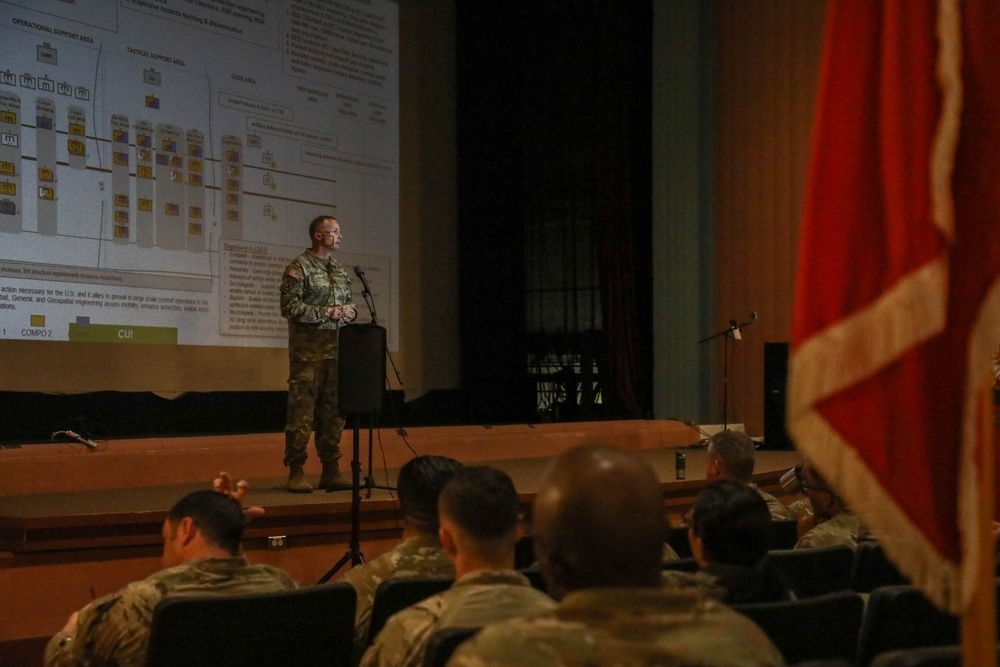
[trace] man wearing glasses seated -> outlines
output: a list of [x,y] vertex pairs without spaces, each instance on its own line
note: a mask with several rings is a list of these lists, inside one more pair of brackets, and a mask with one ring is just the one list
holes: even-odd
[[796,467],[796,475],[803,491],[809,499],[813,512],[799,520],[798,529],[799,539],[794,548],[812,548],[845,545],[855,548],[863,532],[859,518],[848,509],[844,501],[827,483],[817,470],[806,460],[801,467]]

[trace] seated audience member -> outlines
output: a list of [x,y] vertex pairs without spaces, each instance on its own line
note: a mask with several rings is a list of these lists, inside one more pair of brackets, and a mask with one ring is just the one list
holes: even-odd
[[698,590],[675,590],[660,586],[662,549],[666,529],[662,491],[651,466],[629,452],[602,446],[581,446],[557,456],[545,469],[533,507],[533,528],[538,561],[552,596],[560,602],[552,611],[490,625],[457,649],[449,664],[460,667],[467,665],[661,665],[704,664],[718,667],[783,665],[782,655],[754,623]]
[[[45,665],[132,665],[140,667],[144,664],[153,609],[163,598],[188,595],[238,595],[296,589],[296,583],[287,573],[267,565],[249,565],[242,553],[241,544],[245,523],[244,510],[231,494],[203,489],[186,495],[169,512],[162,529],[164,544],[162,562],[165,569],[92,602],[71,615],[65,627],[50,640],[45,651]],[[238,487],[233,496],[241,497],[246,487]]]
[[846,545],[855,548],[865,532],[857,516],[848,510],[845,502],[836,492],[832,490],[818,471],[806,460],[802,466],[800,474],[802,487],[810,502],[813,512],[799,520],[798,531],[799,539],[794,548],[810,548]]
[[727,480],[709,484],[697,496],[692,511],[692,525],[689,531],[692,552],[703,573],[714,576],[714,585],[722,589],[720,599],[728,603],[767,602],[795,599],[784,576],[768,556],[771,522],[767,504],[754,490],[743,484]]
[[533,588],[526,577],[514,569],[514,551],[518,536],[519,501],[513,482],[504,472],[490,467],[467,467],[458,471],[444,487],[439,500],[440,536],[444,551],[454,563],[456,579],[452,587],[392,616],[363,656],[362,667],[421,667],[429,639],[437,630],[453,627],[479,627],[515,616],[550,610],[555,604],[550,597]]
[[772,518],[776,520],[783,520],[791,518],[787,509],[776,497],[762,490],[752,481],[755,463],[755,447],[752,439],[743,432],[732,430],[723,430],[712,435],[709,439],[706,451],[706,478],[711,482],[725,479],[748,486],[760,495],[766,503]]
[[390,551],[347,572],[342,580],[352,585],[357,590],[357,604],[355,630],[355,646],[359,655],[366,645],[375,591],[382,581],[396,577],[432,577],[453,578],[455,574],[453,565],[443,550],[438,534],[438,497],[443,487],[462,466],[457,460],[440,456],[417,456],[402,466],[397,477],[397,491],[404,522],[402,542]]

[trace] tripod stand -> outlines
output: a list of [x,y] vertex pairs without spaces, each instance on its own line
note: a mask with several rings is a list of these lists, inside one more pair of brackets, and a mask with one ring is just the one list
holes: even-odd
[[351,534],[348,550],[337,563],[320,578],[317,584],[322,584],[326,582],[345,565],[350,561],[353,567],[364,563],[364,556],[360,549],[360,488],[359,433],[357,421],[355,422],[353,432],[352,487],[351,522]]
[[735,320],[730,320],[730,326],[716,333],[703,338],[699,340],[699,344],[712,340],[719,337],[724,337],[723,391],[723,429],[728,429],[728,383],[729,357],[728,353],[729,345],[729,339],[738,340],[742,340],[741,330],[746,327],[752,325],[757,318],[757,312],[753,311],[748,320],[738,325]]

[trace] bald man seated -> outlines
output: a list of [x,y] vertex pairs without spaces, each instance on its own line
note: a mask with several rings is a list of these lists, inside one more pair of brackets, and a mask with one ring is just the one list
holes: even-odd
[[779,651],[752,621],[705,595],[703,591],[664,588],[661,584],[661,555],[667,524],[660,485],[651,467],[631,453],[605,446],[580,446],[558,456],[546,467],[533,507],[533,520],[536,554],[550,593],[560,603],[552,611],[488,626],[457,650],[448,665],[517,665],[521,666],[643,664],[672,665],[709,664],[717,667],[772,666],[785,664]]

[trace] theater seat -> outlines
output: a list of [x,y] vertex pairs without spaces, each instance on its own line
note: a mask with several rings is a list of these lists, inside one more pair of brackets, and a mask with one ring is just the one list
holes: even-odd
[[803,598],[827,594],[833,592],[850,590],[850,580],[854,557],[854,550],[847,546],[833,546],[819,548],[775,550],[769,552],[774,564],[784,573],[797,596]]
[[146,664],[150,667],[212,667],[229,664],[251,667],[280,665],[350,667],[356,602],[356,593],[350,584],[338,583],[265,594],[201,597],[177,597],[164,599],[154,611],[150,632]]
[[732,605],[733,609],[749,617],[763,630],[782,653],[787,663],[791,664],[803,661],[841,659],[853,663],[855,656],[864,607],[863,598],[858,594],[847,590],[825,595],[789,601]]
[[920,647],[955,645],[960,641],[958,618],[936,608],[915,586],[905,585],[878,587],[871,592],[862,625],[859,642],[858,665],[867,666],[878,654],[888,651]]
[[882,653],[871,663],[871,667],[962,667],[961,646],[938,646],[936,647],[925,647],[891,651]]
[[377,588],[373,600],[371,620],[369,628],[368,641],[369,646],[384,626],[389,617],[397,612],[440,592],[448,589],[452,584],[454,580],[450,578],[410,577],[398,577],[382,581]]
[[423,667],[444,667],[454,651],[459,645],[473,636],[480,628],[445,628],[435,632],[429,640],[423,662]]
[[858,543],[854,556],[851,577],[851,589],[858,592],[867,593],[881,586],[896,585],[906,585],[911,583],[896,567],[887,557],[881,544],[875,541],[863,541]]

